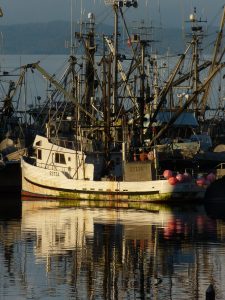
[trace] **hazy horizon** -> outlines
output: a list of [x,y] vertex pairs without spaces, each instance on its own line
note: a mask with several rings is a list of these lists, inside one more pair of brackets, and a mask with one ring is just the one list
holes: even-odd
[[[0,19],[1,25],[6,25],[32,23],[43,23],[62,20],[63,21],[70,21],[72,16],[73,21],[78,21],[82,19],[86,19],[89,12],[93,12],[95,14],[97,23],[102,23],[111,24],[113,21],[112,7],[105,5],[104,0],[20,0],[17,2],[13,0],[0,1],[0,6],[3,11],[3,17]],[[225,1],[219,0],[163,0],[138,0],[139,7],[136,9],[132,7],[124,10],[125,17],[130,20],[143,20],[147,23],[151,23],[156,26],[169,27],[182,27],[184,23],[188,20],[189,16],[196,6],[198,16],[203,20],[208,20],[209,25],[214,26],[218,26],[222,12],[222,8],[225,3]]]

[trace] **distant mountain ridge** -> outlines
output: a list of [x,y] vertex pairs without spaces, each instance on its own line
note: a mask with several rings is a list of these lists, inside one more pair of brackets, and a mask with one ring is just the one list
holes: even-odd
[[[1,49],[1,53],[8,54],[66,54],[70,51],[65,47],[66,41],[70,41],[70,23],[63,21],[53,21],[55,22],[43,23],[35,23],[12,25],[8,25],[0,26],[0,31],[2,32]],[[153,40],[157,40],[157,43],[153,43],[155,49],[156,48],[158,53],[163,54],[169,50],[172,53],[182,53],[185,45],[184,36],[181,29],[173,28],[168,28],[161,30],[157,29],[154,33]],[[103,24],[98,24],[97,28],[97,32],[100,33],[112,34],[113,30],[111,26]],[[79,30],[78,26],[76,31]]]

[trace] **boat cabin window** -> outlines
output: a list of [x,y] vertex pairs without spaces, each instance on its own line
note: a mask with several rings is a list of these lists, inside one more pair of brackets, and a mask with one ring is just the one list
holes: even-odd
[[42,160],[42,151],[39,149],[37,149],[37,158],[41,160]]
[[37,143],[36,141],[36,146],[42,146],[42,141],[38,141]]
[[65,158],[64,154],[59,153],[55,153],[55,163],[66,164]]
[[71,157],[68,157],[68,161],[71,161]]

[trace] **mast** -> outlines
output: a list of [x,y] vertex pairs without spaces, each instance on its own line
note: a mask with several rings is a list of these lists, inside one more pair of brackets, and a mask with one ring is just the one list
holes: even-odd
[[73,27],[73,0],[71,0],[70,7],[71,5],[70,10],[70,23],[71,21],[70,28],[71,26],[70,31],[70,54],[73,55],[74,55],[74,49],[73,34],[73,30],[74,32]]
[[[84,78],[85,88],[83,98],[84,102],[83,107],[84,105],[85,110],[89,112],[91,114],[93,114],[92,104],[93,104],[94,97],[95,83],[95,79],[96,73],[94,65],[95,63],[95,54],[96,50],[95,39],[95,17],[93,13],[89,13],[88,16],[89,22],[84,23],[86,28],[87,33],[77,32],[75,34],[76,38],[82,41],[85,53],[85,80]],[[87,117],[86,115],[85,120],[86,125],[91,125],[91,119]]]
[[104,144],[105,158],[106,164],[109,162],[110,158],[110,96],[111,76],[111,54],[106,57],[105,48],[105,38],[103,34],[103,56],[102,60],[103,68],[103,89],[102,87],[103,95],[103,105],[104,125]]
[[153,94],[154,96],[153,101],[153,105],[151,109],[151,112],[155,110],[157,107],[158,100],[160,91],[159,84],[159,77],[158,66],[157,59],[156,54],[152,61],[153,67],[153,90],[154,88]]
[[140,143],[143,144],[143,127],[144,117],[145,99],[145,50],[147,42],[145,40],[141,40],[140,42],[141,48],[141,66],[140,85],[140,123]]
[[[225,21],[225,5],[223,8],[223,12],[220,24],[220,27],[216,41],[214,49],[214,53],[212,59],[211,67],[210,67],[208,75],[210,75],[213,71],[216,65],[221,62],[222,56],[223,56],[222,54],[218,60],[218,55],[221,47],[221,43],[223,36],[223,32]],[[208,97],[210,92],[211,84],[209,83],[206,87],[203,94],[202,98],[201,115],[204,117],[206,109],[206,105]],[[223,51],[223,55],[225,50],[225,48]]]
[[140,138],[140,144],[143,145],[144,139],[143,140],[144,130],[144,120],[146,105],[149,100],[150,94],[150,88],[147,77],[148,77],[146,70],[145,71],[146,63],[145,59],[148,55],[147,50],[148,45],[149,46],[150,42],[154,42],[154,40],[150,40],[148,36],[152,34],[148,30],[152,28],[151,27],[145,26],[144,22],[142,21],[140,25],[137,27],[138,33],[139,34],[134,34],[134,40],[138,40],[137,41],[140,47],[140,55],[139,62],[140,60],[139,71],[140,84],[139,103],[139,116]]
[[[138,105],[136,97],[134,93],[133,88],[129,82],[129,77],[127,73],[124,70],[121,62],[118,60],[117,64],[118,68],[118,72],[120,73],[121,79],[125,84],[125,88],[127,91],[131,100],[132,101],[135,108],[136,109],[138,109]],[[112,42],[108,37],[104,36],[105,41],[106,41],[109,48],[114,58],[114,47]]]
[[[112,99],[112,103],[113,125],[113,137],[115,141],[116,139],[116,135],[115,128],[116,126],[115,121],[117,120],[118,106],[119,106],[118,99],[118,73],[119,69],[118,64],[119,63],[118,59],[119,55],[118,42],[119,31],[118,27],[119,21],[119,13],[122,14],[122,9],[124,6],[128,8],[132,6],[135,8],[137,7],[137,1],[135,0],[129,1],[125,0],[121,1],[117,0],[105,0],[105,4],[107,5],[111,5],[113,9],[114,13],[114,34],[113,47],[110,49],[114,48],[112,52],[114,56],[113,57],[113,78]],[[120,68],[120,72],[122,72],[122,68]],[[125,78],[122,75],[123,79]]]
[[114,68],[113,77],[113,101],[112,110],[114,117],[116,113],[118,108],[118,10],[119,12],[118,7],[120,4],[120,2],[116,1],[115,1],[113,5],[114,15],[114,56],[113,65],[114,63],[113,70]]
[[[94,98],[94,88],[95,76],[94,65],[96,48],[95,43],[95,18],[93,14],[94,13],[89,13],[88,15],[89,23],[86,25],[89,26],[87,35],[86,40],[86,47],[87,55],[86,60],[85,81],[85,102],[86,110],[91,113],[92,113],[92,106]],[[90,120],[88,120],[87,124],[90,124]]]
[[[194,13],[190,15],[189,20],[191,23],[192,39],[191,43],[192,47],[192,54],[193,74],[193,92],[195,93],[198,89],[200,83],[199,72],[199,57],[200,45],[202,42],[203,33],[203,29],[200,23],[205,22],[207,22],[200,19],[197,19],[196,10],[196,8],[194,8]],[[198,97],[196,97],[195,102],[194,100],[193,107],[194,111],[198,114],[197,109],[198,111]]]

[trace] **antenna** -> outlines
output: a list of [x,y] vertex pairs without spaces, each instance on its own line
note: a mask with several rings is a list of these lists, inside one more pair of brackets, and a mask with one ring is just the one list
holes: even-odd
[[74,53],[74,49],[73,36],[73,0],[71,0],[71,39],[70,43],[71,55],[75,54]]

